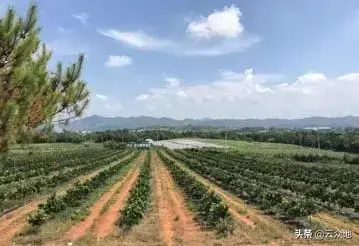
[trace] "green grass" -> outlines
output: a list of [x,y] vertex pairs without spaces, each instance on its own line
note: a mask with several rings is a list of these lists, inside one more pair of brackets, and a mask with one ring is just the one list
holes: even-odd
[[[240,152],[249,153],[275,154],[311,154],[309,153],[316,154],[320,154],[338,158],[343,158],[344,152],[336,152],[328,150],[322,150],[314,148],[300,146],[288,144],[273,143],[255,142],[250,142],[238,140],[228,140],[227,143],[229,147],[234,149]],[[194,139],[201,142],[216,144],[222,146],[226,146],[226,141],[222,139]]]
[[71,208],[69,211],[71,215],[69,217],[69,213],[64,212],[65,218],[67,218],[71,217],[71,219],[76,221],[80,221],[87,217],[89,214],[89,209],[107,190],[111,188],[111,186],[123,179],[129,171],[134,165],[133,161],[132,163],[128,164],[117,174],[115,176],[108,179],[105,185],[94,192],[90,194],[88,198],[84,200],[80,207],[71,211]]
[[[73,150],[77,150],[87,148],[102,148],[103,144],[86,142],[86,143],[75,144],[73,143],[49,143],[31,144],[27,144],[23,145],[19,144],[13,145],[10,148],[10,153],[15,153],[17,154],[22,153],[26,153],[30,151],[37,152],[49,152],[58,151]],[[88,147],[84,146],[88,144]]]

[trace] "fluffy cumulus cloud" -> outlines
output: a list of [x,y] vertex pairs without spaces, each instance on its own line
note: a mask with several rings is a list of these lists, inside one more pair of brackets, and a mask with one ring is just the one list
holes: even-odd
[[338,76],[338,80],[349,81],[359,81],[359,73],[349,73],[351,74],[346,74],[339,77]]
[[328,78],[324,75],[319,73],[308,73],[291,80],[279,74],[255,74],[252,68],[240,73],[228,71],[221,71],[218,79],[207,83],[195,85],[188,85],[184,82],[174,87],[168,86],[168,82],[162,87],[150,89],[148,93],[140,95],[136,99],[137,103],[147,109],[149,114],[158,116],[163,115],[178,118],[192,117],[197,118],[208,117],[221,118],[225,117],[232,118],[265,118],[269,117],[294,118],[318,115],[322,116],[353,115],[359,114],[359,98],[356,94],[359,90],[359,73],[347,74],[332,78]]
[[198,38],[207,38],[220,37],[233,38],[237,37],[242,33],[244,28],[240,21],[241,11],[234,5],[229,7],[225,6],[222,10],[217,10],[210,14],[206,17],[202,16],[190,22],[186,30],[189,35]]
[[305,74],[299,77],[298,76],[297,83],[314,83],[322,81],[327,79],[324,74],[320,73],[314,73],[310,72],[310,73]]
[[[218,56],[243,51],[261,40],[258,36],[244,31],[244,27],[240,22],[241,13],[238,7],[232,6],[226,6],[221,10],[217,10],[205,17],[201,16],[194,18],[194,20],[188,24],[186,30],[183,30],[183,35],[174,39],[161,37],[141,31],[130,31],[111,29],[102,29],[97,31],[102,35],[112,39],[124,45],[137,49],[145,51],[154,51],[166,53],[179,56]],[[196,37],[195,40],[190,37]]]
[[122,67],[127,66],[132,64],[132,58],[128,56],[122,55],[124,56],[120,56],[110,55],[105,63],[105,66],[108,67]]
[[180,79],[172,77],[168,77],[164,79],[166,80],[165,81],[168,83],[168,87],[173,88],[179,87],[181,83]]
[[149,100],[147,99],[151,96],[147,94],[141,94],[139,95],[135,98],[135,100],[140,101],[144,101]]

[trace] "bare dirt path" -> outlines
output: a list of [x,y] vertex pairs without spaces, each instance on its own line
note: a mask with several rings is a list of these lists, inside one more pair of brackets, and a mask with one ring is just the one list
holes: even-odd
[[[236,230],[234,235],[226,239],[218,241],[219,243],[223,243],[223,245],[237,245],[240,241],[241,244],[258,245],[323,245],[359,245],[357,236],[358,230],[358,225],[354,223],[342,221],[342,220],[325,213],[317,214],[311,217],[329,226],[343,230],[346,229],[351,229],[353,232],[353,240],[347,240],[327,241],[309,240],[304,242],[296,240],[294,234],[294,228],[292,232],[286,225],[275,219],[263,214],[261,211],[247,204],[242,200],[229,192],[224,190],[218,186],[190,169],[182,163],[178,161],[175,162],[185,170],[194,175],[199,181],[213,189],[225,202],[228,205],[233,216],[239,222],[239,228]],[[165,155],[173,160],[175,160],[166,154]],[[233,239],[237,238],[236,243]]]
[[[320,212],[316,214],[311,216],[311,218],[312,222],[316,222],[322,225],[323,227],[328,228],[332,230],[338,230],[342,231],[344,230],[348,230],[352,231],[352,239],[342,241],[342,245],[346,244],[347,245],[359,245],[359,225],[358,221],[351,221],[340,216],[327,212]],[[339,239],[338,242],[340,242]]]
[[0,220],[0,245],[10,245],[12,237],[26,224],[27,220],[27,215],[36,209],[38,205],[41,201],[32,201],[26,205],[15,210],[3,216]]
[[124,205],[127,198],[128,198],[129,192],[136,181],[138,177],[139,173],[139,169],[137,167],[125,180],[121,188],[119,193],[115,195],[116,199],[115,203],[108,208],[108,210],[97,219],[94,224],[93,233],[97,239],[101,239],[106,237],[113,231],[113,227],[115,223],[119,217],[119,212]]
[[159,220],[158,201],[156,198],[156,185],[154,177],[155,177],[155,171],[153,166],[153,162],[151,159],[151,181],[150,179],[151,190],[150,203],[148,209],[145,213],[144,217],[139,224],[134,226],[128,231],[121,228],[115,228],[114,232],[111,236],[107,237],[99,242],[103,245],[112,246],[116,246],[120,245],[127,246],[145,246],[149,245],[154,246],[163,246],[164,244],[160,234],[161,229]]
[[165,245],[204,245],[204,236],[199,227],[194,221],[194,216],[185,206],[185,202],[180,192],[176,190],[176,186],[169,172],[161,161],[156,153],[153,153],[152,160],[155,176],[155,185],[156,189],[155,191],[158,207],[159,220],[161,229],[160,231],[162,239]]
[[90,215],[84,220],[79,223],[78,223],[71,227],[69,231],[66,232],[65,237],[66,239],[73,240],[73,241],[78,239],[82,237],[86,232],[93,224],[96,219],[100,216],[102,209],[111,198],[123,184],[126,179],[130,176],[131,176],[134,171],[134,169],[133,169],[127,173],[126,176],[115,184],[107,191],[101,196],[99,200],[97,200],[89,210],[90,210]]
[[353,233],[359,235],[359,225],[349,221],[344,221],[340,219],[335,217],[335,215],[330,214],[323,212],[319,213],[318,213],[312,216],[313,218],[318,219],[323,222],[334,228],[343,230],[347,229],[351,229]]
[[[11,245],[11,240],[17,232],[19,232],[27,223],[27,216],[31,213],[35,211],[40,203],[45,202],[48,196],[48,194],[32,201],[23,206],[16,209],[4,215],[0,219],[0,245]],[[97,175],[101,171],[111,166],[118,162],[118,161],[112,163],[87,174],[79,176],[70,181],[59,188],[56,193],[61,194],[62,193],[73,184],[78,181],[83,181],[87,179],[91,178]],[[129,157],[127,156],[120,160],[122,160]]]
[[[201,182],[209,187],[217,194],[218,194],[229,207],[234,219],[238,221],[238,227],[232,237],[237,238],[241,237],[241,243],[264,245],[267,243],[272,243],[277,242],[281,243],[291,241],[294,239],[293,235],[284,224],[260,213],[258,210],[246,204],[245,202],[226,191],[190,169],[182,163],[176,160],[176,162],[179,166],[193,175]],[[168,157],[174,160],[169,155],[165,154]]]

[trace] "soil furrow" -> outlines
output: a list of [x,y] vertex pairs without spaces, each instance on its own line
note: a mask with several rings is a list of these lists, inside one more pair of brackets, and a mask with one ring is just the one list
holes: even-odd
[[116,193],[116,202],[110,206],[108,210],[97,219],[94,224],[93,233],[98,239],[104,238],[109,235],[112,231],[115,223],[118,219],[120,214],[120,211],[123,207],[127,198],[132,187],[136,181],[139,174],[139,170],[137,167],[131,174],[130,176],[126,178],[122,186],[118,195]]
[[[46,195],[41,198],[31,201],[25,205],[14,210],[6,214],[0,218],[0,235],[2,235],[0,238],[0,245],[11,245],[11,240],[17,232],[19,232],[27,223],[27,216],[33,212],[37,209],[39,204],[45,202],[48,196]],[[81,175],[75,178],[66,184],[61,186],[56,193],[61,194],[74,183],[78,181],[83,181],[92,177],[98,174],[102,170],[103,170],[114,164],[110,164],[85,175]]]
[[156,197],[158,208],[158,212],[161,230],[160,231],[161,237],[165,245],[170,246],[174,245],[173,244],[172,240],[174,233],[174,227],[173,223],[175,218],[173,213],[171,211],[168,200],[165,197],[165,193],[162,187],[158,164],[156,163],[157,159],[156,160],[153,154],[152,156],[152,160],[155,176],[154,175],[155,180],[155,184],[156,190],[155,188]]
[[[284,225],[266,216],[259,214],[256,209],[252,208],[239,199],[230,195],[225,191],[221,188],[195,172],[187,167],[183,164],[177,161],[175,162],[185,170],[194,175],[199,181],[208,186],[217,194],[220,196],[229,207],[230,211],[235,219],[242,224],[239,229],[237,233],[241,234],[242,238],[248,243],[256,243],[258,244],[262,241],[273,240],[273,238],[288,241],[294,240],[292,236],[291,238],[289,230]],[[166,156],[172,159],[170,156],[166,154]]]
[[27,215],[36,209],[40,201],[32,201],[26,205],[15,210],[5,215],[0,221],[0,245],[10,245],[11,240],[14,235],[26,224],[27,220]]
[[190,211],[186,208],[184,199],[180,192],[176,190],[176,186],[169,172],[164,165],[158,158],[157,154],[153,154],[153,161],[155,169],[156,191],[158,201],[158,205],[163,240],[166,245],[184,244],[187,245],[199,245],[203,244],[203,236],[198,225],[194,221],[194,217]]
[[86,232],[93,224],[96,219],[100,216],[102,209],[111,198],[116,192],[123,184],[126,179],[133,174],[134,170],[133,168],[131,171],[127,173],[125,177],[112,186],[109,190],[102,195],[99,200],[97,200],[89,210],[90,210],[90,215],[84,220],[71,227],[69,231],[68,230],[64,237],[70,240],[76,240],[82,237]]

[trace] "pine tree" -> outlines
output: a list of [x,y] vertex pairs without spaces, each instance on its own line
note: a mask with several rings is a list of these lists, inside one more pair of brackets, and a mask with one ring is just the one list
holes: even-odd
[[84,81],[83,82],[80,78],[84,60],[84,56],[80,55],[77,62],[66,68],[59,62],[55,72],[48,71],[48,63],[51,57],[51,53],[47,50],[45,45],[41,43],[39,36],[40,30],[37,19],[37,6],[33,3],[28,10],[27,16],[24,18],[17,16],[13,8],[9,8],[6,15],[0,19],[0,152],[7,151],[9,146],[13,141],[26,135],[34,129],[42,125],[50,125],[55,121],[65,121],[80,116],[89,103],[89,92]]

